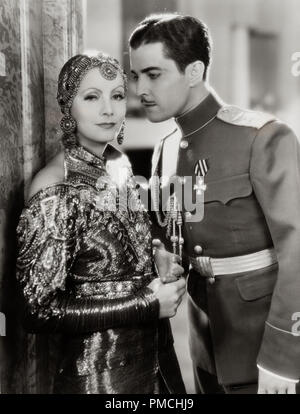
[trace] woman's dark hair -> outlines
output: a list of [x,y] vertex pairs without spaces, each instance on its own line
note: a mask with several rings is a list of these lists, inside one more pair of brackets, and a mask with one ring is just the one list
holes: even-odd
[[129,44],[131,48],[136,49],[143,44],[159,42],[163,43],[165,56],[170,59],[174,60],[179,70],[183,72],[188,64],[198,60],[203,62],[205,69],[203,78],[206,79],[207,75],[207,71],[211,58],[211,49],[212,45],[208,29],[206,25],[198,19],[191,16],[184,16],[170,13],[172,14],[157,14],[149,16],[140,22],[130,37]]

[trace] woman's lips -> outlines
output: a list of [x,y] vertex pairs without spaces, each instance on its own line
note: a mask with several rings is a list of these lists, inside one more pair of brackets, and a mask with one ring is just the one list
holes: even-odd
[[104,129],[109,129],[114,128],[116,124],[114,123],[98,123],[100,124],[95,124],[98,126]]

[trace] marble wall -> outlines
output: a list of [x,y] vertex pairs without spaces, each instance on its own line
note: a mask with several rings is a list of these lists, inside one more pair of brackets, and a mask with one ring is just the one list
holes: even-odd
[[7,327],[6,336],[0,338],[1,388],[2,392],[9,392],[9,382],[18,392],[22,391],[24,385],[21,380],[16,384],[12,378],[13,374],[13,369],[24,348],[18,346],[23,340],[21,329],[15,329],[17,322],[15,317],[14,306],[16,302],[16,296],[14,292],[14,263],[15,253],[14,230],[22,202],[23,161],[22,142],[22,80],[21,75],[22,69],[21,52],[20,9],[19,0],[2,0],[0,4],[0,14],[2,18],[0,22],[0,50],[5,58],[5,76],[0,76],[0,152],[1,156],[0,173],[0,253],[0,311],[5,314]]
[[84,3],[82,0],[43,0],[43,56],[44,78],[45,105],[46,109],[45,116],[46,140],[46,159],[49,160],[58,150],[58,144],[60,139],[61,133],[59,126],[61,115],[56,99],[57,83],[59,72],[63,65],[70,56],[83,51],[83,25]]
[[24,171],[25,193],[26,193],[33,174],[45,163],[45,126],[44,103],[44,90],[43,86],[44,82],[43,63],[43,44],[41,41],[43,31],[42,22],[42,2],[37,0],[22,0],[20,3],[21,50],[22,56],[22,97],[23,101],[22,116],[22,121],[23,125],[22,132],[22,142],[24,161]]
[[64,62],[72,55],[82,50],[84,0],[0,0],[0,51],[1,55],[0,70],[0,201],[0,310],[6,317],[6,336],[0,337],[0,393],[46,393],[50,390],[56,343],[45,337],[26,334],[21,327],[20,320],[18,294],[15,281],[15,258],[16,254],[15,229],[33,175],[59,150],[60,132],[58,128],[60,115],[56,100],[57,75]]
[[0,191],[1,195],[0,202],[0,209],[7,209],[11,193],[22,177],[22,171],[21,154],[18,150],[21,141],[22,117],[22,99],[21,90],[22,86],[21,77],[21,60],[20,29],[18,25],[20,14],[17,0],[2,0],[0,7],[0,14],[3,18],[0,21],[0,39],[1,51],[5,57],[6,65],[6,76],[0,76],[0,94],[1,98],[0,105],[0,132],[1,136],[0,145],[0,153],[3,158],[3,162],[1,168],[1,174]]

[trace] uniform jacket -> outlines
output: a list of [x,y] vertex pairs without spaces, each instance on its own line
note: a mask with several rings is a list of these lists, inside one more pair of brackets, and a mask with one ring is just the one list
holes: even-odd
[[208,171],[204,178],[206,189],[204,193],[204,216],[201,222],[190,222],[184,215],[184,247],[186,256],[195,256],[195,246],[202,246],[202,255],[217,258],[223,258],[253,253],[271,247],[275,247],[278,263],[265,268],[246,273],[218,276],[214,284],[210,284],[196,272],[191,270],[188,281],[190,328],[190,343],[193,361],[201,368],[218,375],[219,381],[224,384],[248,383],[257,381],[257,364],[277,374],[296,379],[300,377],[300,341],[295,324],[300,311],[300,154],[298,139],[290,128],[270,115],[225,105],[211,92],[196,108],[176,119],[179,129],[158,144],[153,157],[153,173],[160,175],[164,143],[181,133],[176,172],[179,177],[195,176],[195,165],[200,160],[206,160]]

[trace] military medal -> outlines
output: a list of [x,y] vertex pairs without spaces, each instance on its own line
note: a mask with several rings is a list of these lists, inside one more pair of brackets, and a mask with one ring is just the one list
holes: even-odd
[[196,191],[197,195],[200,195],[205,191],[207,187],[205,183],[204,182],[204,177],[205,177],[207,173],[209,168],[208,165],[208,161],[207,159],[203,159],[197,161],[194,167],[194,171],[196,178],[196,184],[192,188]]
[[196,176],[198,176],[205,177],[208,172],[209,168],[208,159],[201,159],[197,161],[194,167],[194,172]]

